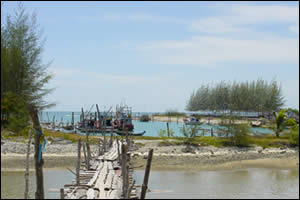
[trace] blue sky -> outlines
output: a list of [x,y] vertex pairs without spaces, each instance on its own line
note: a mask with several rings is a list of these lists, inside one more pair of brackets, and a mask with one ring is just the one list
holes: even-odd
[[[24,2],[24,6],[28,11],[37,13],[38,23],[43,30],[43,34],[47,39],[44,47],[43,58],[44,63],[53,61],[48,70],[55,75],[49,86],[57,89],[47,97],[48,101],[58,103],[52,110],[71,111],[80,111],[81,107],[87,109],[93,104],[98,103],[102,109],[124,102],[130,106],[137,112],[163,112],[169,109],[176,109],[183,112],[191,93],[203,84],[224,81],[250,81],[262,78],[268,82],[274,78],[281,83],[287,107],[299,108],[299,2],[155,2],[40,2]],[[4,2],[2,15],[11,14],[17,6],[17,2]]]

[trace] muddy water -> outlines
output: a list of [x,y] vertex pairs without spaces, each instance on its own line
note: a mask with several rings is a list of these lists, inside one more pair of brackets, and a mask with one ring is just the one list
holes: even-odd
[[[147,198],[178,198],[176,199],[186,198],[236,198],[299,198],[299,169],[290,170],[257,168],[251,168],[251,169],[220,171],[202,171],[194,172],[172,171],[151,171],[149,181],[149,186],[150,192],[147,193]],[[1,172],[1,198],[24,198],[24,172]],[[45,198],[59,198],[59,190],[64,184],[71,183],[74,177],[71,173],[66,170],[44,170],[45,192]],[[144,170],[138,170],[134,172],[134,177],[138,185],[142,185]],[[34,198],[35,185],[34,184],[35,180],[34,173],[30,173],[30,197]]]

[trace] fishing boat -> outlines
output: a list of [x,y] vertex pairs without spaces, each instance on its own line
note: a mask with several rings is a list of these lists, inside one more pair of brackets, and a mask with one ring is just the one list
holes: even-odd
[[183,120],[186,126],[187,125],[200,125],[204,123],[202,122],[200,122],[198,118],[194,117],[190,117],[188,118],[184,118]]
[[114,129],[116,129],[120,131],[126,130],[131,131],[134,129],[134,126],[132,122],[132,112],[131,107],[125,106],[117,106],[116,109],[116,117],[112,124]]
[[121,136],[126,136],[128,133],[128,136],[143,136],[146,132],[147,131],[143,131],[139,133],[133,133],[126,131],[118,131],[120,130],[114,132]]

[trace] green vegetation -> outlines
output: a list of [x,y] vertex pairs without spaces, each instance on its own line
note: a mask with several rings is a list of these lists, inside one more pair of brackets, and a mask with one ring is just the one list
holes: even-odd
[[184,135],[186,139],[185,141],[187,144],[191,144],[193,141],[195,136],[196,136],[200,129],[200,126],[196,125],[184,125],[181,129],[182,134]]
[[275,131],[276,137],[279,137],[280,132],[282,131],[285,126],[285,122],[287,119],[287,117],[285,113],[286,111],[287,110],[284,109],[280,110],[280,111],[277,115],[275,112],[273,113],[275,118],[275,126],[276,124]]
[[140,119],[141,122],[147,122],[151,120],[149,116],[150,115],[145,115],[145,114],[141,116]]
[[247,111],[266,112],[271,113],[280,109],[283,105],[284,101],[282,95],[281,88],[275,80],[268,83],[263,80],[259,79],[257,81],[236,83],[238,82],[228,83],[223,81],[219,83],[214,86],[207,85],[203,85],[195,92],[193,92],[186,107],[187,110],[192,111],[206,110],[213,111]]
[[295,146],[299,146],[299,125],[295,125],[294,127],[290,129],[289,138],[289,143],[294,146],[295,144]]
[[30,116],[37,110],[47,108],[53,105],[46,102],[43,98],[53,90],[51,89],[44,88],[51,78],[51,76],[47,71],[47,65],[43,64],[41,60],[41,55],[43,48],[43,38],[37,28],[36,18],[36,14],[29,15],[20,3],[19,7],[13,16],[9,15],[1,23],[1,128],[7,128],[13,131],[18,132],[29,125]]
[[[158,136],[162,138],[165,137],[169,136],[167,135],[167,130],[160,129],[158,133]],[[169,129],[169,135],[170,137],[174,137],[173,136],[175,132],[171,129]]]
[[248,130],[249,132],[248,125],[246,124],[234,124],[233,126],[232,124],[231,142],[232,142],[234,146],[242,147],[246,147],[250,145]]
[[295,120],[293,118],[289,118],[291,119],[288,119],[284,122],[285,126],[295,126],[296,124]]
[[175,109],[169,109],[167,110],[163,113],[154,113],[153,116],[161,116],[176,117],[181,117],[185,116],[185,113],[183,112],[179,112]]

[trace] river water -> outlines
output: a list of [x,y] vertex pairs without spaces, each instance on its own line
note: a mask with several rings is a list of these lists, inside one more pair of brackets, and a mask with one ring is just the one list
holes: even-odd
[[[137,120],[133,120],[134,130],[135,134],[140,132],[145,131],[147,132],[143,135],[145,136],[158,137],[158,132],[161,130],[167,130],[166,122],[155,121],[145,122],[141,122]],[[40,120],[43,121],[52,121],[52,120],[54,116],[55,121],[61,121],[61,120],[65,123],[70,123],[72,117],[71,112],[44,112],[40,114]],[[182,126],[183,128],[184,123],[180,122],[169,122],[169,129],[173,131],[175,137],[183,137],[183,135],[181,131]],[[252,127],[248,129],[250,133],[258,134],[273,134],[274,132],[275,131],[265,128],[256,128]],[[202,124],[200,127],[204,129],[213,129],[214,135],[218,136],[217,135],[214,131],[223,127],[215,125]],[[77,123],[80,119],[80,112],[74,112],[74,121]],[[210,130],[209,132],[204,132],[204,136],[211,136]],[[102,135],[101,133],[97,133],[95,134],[91,133],[91,135],[98,135],[96,134]],[[199,132],[200,135],[203,132]],[[60,130],[64,131],[63,129]],[[84,134],[85,136],[85,133],[81,133]]]
[[[299,169],[292,169],[286,170],[282,169],[250,168],[249,169],[220,171],[200,171],[194,172],[172,171],[151,171],[148,186],[150,190],[147,194],[146,198],[160,199],[169,198],[183,199],[190,198],[205,198],[209,199],[216,198],[268,198],[272,199],[287,198],[299,198]],[[72,174],[66,170],[61,169],[59,170],[49,169],[44,171],[45,198],[59,198],[59,189],[65,184],[69,184],[75,178]],[[1,172],[1,198],[24,198],[24,172]],[[141,185],[143,181],[144,170],[136,170],[133,177],[136,181],[136,184]],[[30,175],[30,197],[33,198],[35,189],[35,179],[33,171]]]

